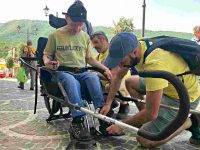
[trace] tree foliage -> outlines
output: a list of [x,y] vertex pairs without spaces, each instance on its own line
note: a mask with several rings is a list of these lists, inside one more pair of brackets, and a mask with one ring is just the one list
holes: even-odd
[[12,57],[9,57],[6,61],[6,65],[8,69],[15,67],[14,66],[14,61]]
[[[56,29],[51,28],[47,21],[43,21],[35,20],[36,21],[28,20],[15,20],[2,24],[0,27],[0,58],[4,58],[5,59],[9,57],[10,57],[10,53],[14,46],[16,49],[15,53],[17,56],[15,57],[20,57],[21,55],[21,47],[23,47],[22,43],[26,44],[27,35],[27,31],[32,31],[32,29],[38,28],[38,30],[37,35],[30,35],[33,42],[33,46],[36,47],[38,38],[42,36],[43,37],[47,37],[49,33],[50,33]],[[119,22],[115,23],[114,24],[114,28],[112,27],[104,27],[102,26],[94,27],[94,31],[104,31],[110,40],[116,33],[120,32],[125,31],[131,31],[131,33],[134,29],[135,34],[139,37],[141,37],[141,30],[137,29],[135,29],[133,24],[132,19],[127,19],[123,17],[119,19]],[[193,35],[192,33],[175,32],[167,31],[154,31],[146,30],[146,37],[152,37],[160,35],[166,35],[179,37],[183,38],[190,39],[194,36]],[[19,25],[22,27],[21,30],[22,33],[17,32],[17,26]]]
[[135,27],[134,28],[133,19],[129,18],[121,17],[117,23],[114,22],[114,29],[113,30],[114,34],[115,34],[122,32],[126,32],[124,31],[129,32],[133,32]]

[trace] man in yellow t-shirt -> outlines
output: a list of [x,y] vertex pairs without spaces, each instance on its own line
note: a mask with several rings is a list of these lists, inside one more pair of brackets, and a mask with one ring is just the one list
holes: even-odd
[[[108,55],[109,51],[109,42],[107,37],[105,33],[101,31],[97,31],[99,32],[94,32],[90,37],[90,38],[95,49],[97,50],[98,54],[96,57],[96,60],[102,63],[104,63],[105,60]],[[126,118],[128,114],[130,109],[129,106],[128,102],[121,102],[120,105],[119,110],[116,116],[117,119],[124,119]],[[122,79],[122,83],[121,83],[119,91],[120,91],[122,95],[128,97],[129,95],[128,91],[126,89],[125,84],[125,80],[130,77],[131,77],[131,74],[129,70],[128,72],[124,78]],[[106,92],[108,92],[109,88],[109,82],[102,80],[102,84],[105,88]],[[115,74],[115,70],[114,69],[112,70],[111,68],[111,72],[113,76]],[[116,101],[112,104],[115,105],[116,105],[115,102],[117,103]]]
[[[88,91],[83,91],[87,88],[89,92],[90,96],[95,108],[99,108],[101,109],[104,103],[103,93],[102,92],[100,82],[98,76],[94,73],[85,70],[86,64],[99,68],[105,71],[105,75],[109,78],[111,78],[111,74],[108,68],[103,65],[99,62],[94,59],[91,54],[92,46],[90,39],[87,33],[81,30],[86,19],[87,12],[82,3],[75,3],[68,8],[67,13],[63,13],[66,19],[67,25],[58,29],[54,32],[49,35],[48,41],[45,49],[43,58],[45,66],[46,66],[52,69],[67,70],[58,72],[58,78],[62,84],[69,98],[69,101],[74,104],[78,104],[79,106],[83,106],[82,95]],[[71,114],[73,118],[69,131],[71,136],[78,140],[83,141],[90,140],[91,136],[86,128],[84,123],[84,119],[85,113],[77,110],[71,110]],[[107,135],[106,128],[109,125],[105,122],[101,121],[100,124],[100,132]],[[112,110],[110,110],[110,114],[112,115]]]
[[[146,71],[159,70],[167,71],[174,74],[179,74],[185,72],[189,70],[187,63],[178,55],[161,49],[157,49],[152,52],[146,59],[145,63],[143,63],[143,56],[147,46],[143,43],[138,42],[136,36],[132,33],[127,32],[123,32],[118,34],[111,40],[111,44],[110,48],[109,55],[105,61],[105,65],[109,68],[116,68],[118,71],[116,76],[112,80],[109,93],[105,104],[100,113],[105,115],[108,111],[112,102],[113,97],[119,88],[121,80],[128,70],[130,65],[137,66],[138,70],[142,71]],[[172,86],[167,80],[156,78],[146,78],[144,79],[138,76],[132,76],[128,81],[127,88],[131,96],[135,97],[140,96],[142,92],[146,92],[146,104],[143,109],[133,116],[122,121],[134,126],[151,133],[151,134],[155,134],[163,130],[177,115],[177,111],[171,109],[167,109],[162,107],[159,108],[160,103],[176,107],[179,105],[179,102],[177,94],[175,90]],[[167,138],[161,141],[152,141],[141,136],[136,137],[138,142],[142,145],[146,147],[154,147],[165,143],[185,129],[193,128],[192,134],[191,141],[196,141],[199,145],[200,139],[200,125],[197,120],[195,121],[191,118],[187,118],[186,122],[177,130],[173,134]],[[193,110],[197,107],[200,100],[200,88],[198,82],[198,76],[191,74],[183,75],[182,79],[187,90],[190,98],[190,105]],[[110,133],[118,133],[122,132],[122,129],[116,125],[112,125],[106,129]]]

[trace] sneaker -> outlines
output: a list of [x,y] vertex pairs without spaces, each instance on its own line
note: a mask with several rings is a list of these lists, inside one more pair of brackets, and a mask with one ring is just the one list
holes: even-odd
[[196,145],[200,146],[200,126],[198,127],[194,127],[193,124],[191,128],[190,126],[189,132],[190,131],[192,135],[189,140],[190,143]]
[[199,147],[200,143],[200,115],[198,114],[191,114],[190,118],[192,122],[192,126],[188,129],[191,133],[192,135],[189,141],[190,141],[191,144],[198,145]]
[[22,89],[23,91],[24,89],[24,83],[22,82],[20,82],[18,88]]
[[127,117],[130,110],[129,104],[127,103],[128,104],[124,104],[120,103],[120,107],[118,112],[116,116],[117,119],[125,119]]
[[79,121],[75,121],[73,120],[70,126],[69,132],[70,134],[70,138],[72,139],[76,139],[78,141],[83,141],[81,142],[89,141],[93,140],[93,139],[88,130],[85,126],[84,121],[84,119],[82,118],[80,118]]
[[34,90],[34,88],[30,88],[30,90]]
[[17,87],[21,89],[24,90],[24,86],[20,86],[20,85]]

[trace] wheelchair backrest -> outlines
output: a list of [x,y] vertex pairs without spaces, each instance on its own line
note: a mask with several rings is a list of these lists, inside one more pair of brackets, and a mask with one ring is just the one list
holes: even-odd
[[[56,28],[56,29],[64,26],[68,24],[67,23],[65,19],[64,18],[60,18],[55,16],[51,14],[49,16],[49,23],[51,27]],[[93,29],[91,23],[88,21],[87,20],[84,24],[83,29],[83,31],[87,32],[89,36],[90,35],[93,33]]]
[[37,47],[36,56],[38,61],[38,65],[40,66],[44,66],[43,57],[43,53],[47,43],[48,39],[49,38],[44,37],[40,37],[38,40]]
[[49,16],[49,22],[50,26],[57,29],[58,28],[65,26],[67,23],[65,19],[63,18],[59,18],[51,14]]

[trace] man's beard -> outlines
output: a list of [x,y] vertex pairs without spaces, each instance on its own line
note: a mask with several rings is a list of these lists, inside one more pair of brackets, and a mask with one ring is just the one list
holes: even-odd
[[140,62],[140,59],[137,57],[131,57],[130,66],[132,67],[136,65]]
[[130,68],[135,66],[140,62],[140,58],[134,57],[130,57],[131,61],[130,59],[130,64],[128,65],[124,65],[124,67]]

